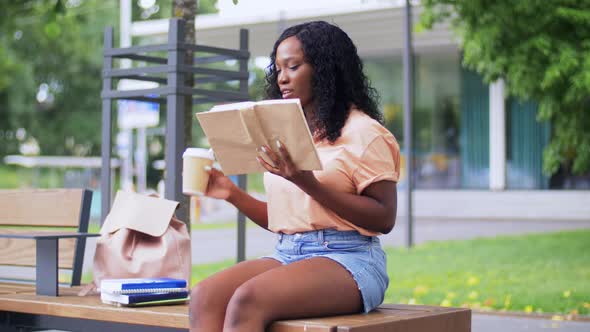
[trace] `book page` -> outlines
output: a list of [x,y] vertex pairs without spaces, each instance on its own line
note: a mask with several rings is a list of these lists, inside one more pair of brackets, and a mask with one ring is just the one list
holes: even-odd
[[252,103],[241,103],[222,105],[216,109],[231,109],[238,105],[245,108],[238,110],[221,112],[217,111],[202,112],[196,115],[223,171],[227,175],[258,173],[267,171],[256,160],[257,153],[256,149],[265,144],[276,150],[276,140],[279,139],[285,145],[297,167],[303,170],[318,170],[322,167],[298,99],[270,100],[254,103],[254,107],[243,107]]
[[270,103],[269,101],[258,103],[255,108],[262,130],[265,134],[270,147],[276,152],[279,152],[276,143],[277,138],[284,144],[292,159],[299,169],[306,170],[317,170],[322,169],[321,163],[317,154],[310,131],[298,99],[287,99],[285,100],[280,100],[276,103]]
[[217,105],[213,107],[208,111],[210,112],[216,112],[223,111],[238,110],[242,109],[251,108],[255,105],[255,102],[247,101],[249,102],[244,102],[227,104],[223,104]]

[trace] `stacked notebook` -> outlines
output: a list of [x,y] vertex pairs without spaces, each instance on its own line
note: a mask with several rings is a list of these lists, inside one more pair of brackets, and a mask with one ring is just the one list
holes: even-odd
[[184,303],[188,300],[188,292],[186,280],[169,278],[130,278],[126,279],[105,279],[101,281],[100,289],[101,299],[103,303],[121,306],[134,306],[157,305]]

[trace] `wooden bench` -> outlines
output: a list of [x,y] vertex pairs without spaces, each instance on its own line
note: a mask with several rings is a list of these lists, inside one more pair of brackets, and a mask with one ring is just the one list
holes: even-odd
[[[102,332],[107,328],[109,332],[122,331],[167,331],[185,331],[189,328],[188,305],[159,306],[138,308],[116,307],[102,304],[98,296],[77,297],[78,287],[62,289],[62,296],[58,297],[37,296],[32,289],[10,294],[0,294],[0,310],[12,325],[4,325],[14,327],[40,327],[89,332],[98,331]],[[367,332],[371,331],[406,332],[471,332],[471,310],[462,308],[449,308],[413,305],[381,305],[377,310],[365,315],[351,315],[319,318],[282,321],[275,322],[269,327],[268,332]],[[4,330],[0,320],[0,331]]]
[[[43,190],[0,190],[0,267],[14,267],[22,272],[10,275],[6,275],[7,268],[0,268],[0,279],[5,282],[36,282],[36,294],[58,296],[59,272],[71,273],[68,284],[72,286],[80,285],[86,237],[99,235],[87,233],[92,195],[92,191],[80,189],[47,189]],[[4,284],[0,284],[0,292],[6,292],[10,289],[19,289],[16,285],[12,284],[8,287]],[[23,269],[36,267],[35,278],[22,271]]]
[[[98,296],[79,297],[81,270],[86,237],[93,235],[87,234],[90,202],[90,192],[82,190],[56,190],[10,191],[0,190],[0,225],[20,226],[21,228],[0,228],[0,265],[34,267],[37,262],[36,285],[8,282],[0,283],[0,331],[19,331],[37,328],[47,328],[91,332],[117,331],[168,332],[187,331],[189,326],[188,305],[159,306],[138,308],[115,307],[103,304]],[[467,332],[471,330],[471,313],[470,309],[391,304],[382,306],[367,315],[353,315],[280,321],[274,323],[269,327],[268,332],[367,332],[371,331],[446,332]],[[58,295],[57,278],[58,268],[73,271],[68,287],[61,287],[59,291],[60,297],[43,295]],[[68,233],[61,231],[48,236],[47,227],[68,227],[76,229]],[[44,233],[34,232],[22,226],[44,227]]]

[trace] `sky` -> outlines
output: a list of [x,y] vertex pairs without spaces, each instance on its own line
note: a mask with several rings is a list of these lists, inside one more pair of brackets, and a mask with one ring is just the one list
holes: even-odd
[[232,0],[218,0],[218,7],[220,16],[253,16],[274,13],[283,11],[287,12],[292,11],[308,11],[311,9],[327,9],[336,7],[341,8],[362,8],[366,6],[399,4],[404,3],[404,0],[295,0],[238,0],[238,4],[234,5]]
[[[370,6],[381,6],[402,5],[406,0],[295,0],[238,0],[238,5],[234,4],[232,0],[218,0],[217,6],[219,10],[219,16],[224,17],[239,17],[274,16],[282,12],[286,14],[298,12],[308,12],[311,10],[324,10],[337,8],[344,10],[361,9]],[[257,57],[255,60],[255,65],[260,68],[266,68],[270,62],[269,57]]]

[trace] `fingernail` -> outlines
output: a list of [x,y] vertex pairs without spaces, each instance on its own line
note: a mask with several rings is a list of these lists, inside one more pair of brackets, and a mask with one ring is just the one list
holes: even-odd
[[262,146],[261,148],[266,154],[268,151],[265,146]]
[[209,171],[212,169],[211,166],[204,166],[204,170],[208,172]]
[[279,149],[283,147],[282,146],[281,142],[277,139],[276,142],[276,144]]

